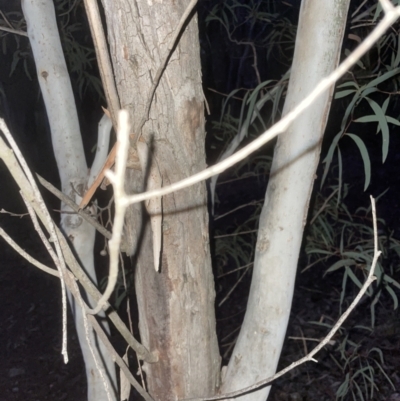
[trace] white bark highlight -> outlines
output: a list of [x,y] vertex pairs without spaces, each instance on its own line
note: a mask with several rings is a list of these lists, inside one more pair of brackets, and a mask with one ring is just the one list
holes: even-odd
[[90,172],[88,181],[87,186],[89,188],[97,177],[100,172],[101,171],[106,159],[107,159],[110,139],[110,135],[112,127],[112,122],[110,118],[105,114],[104,114],[99,123],[98,128],[98,137],[95,156]]
[[[154,265],[155,271],[159,272],[159,267],[161,254],[162,238],[162,197],[155,197],[145,202],[146,209],[150,216],[151,227],[152,231]],[[138,154],[142,170],[145,177],[147,177],[147,181],[146,190],[149,190],[161,188],[162,184],[162,178],[157,163],[151,155],[146,143],[142,141],[138,141],[137,146]]]
[[[245,319],[229,364],[221,392],[231,392],[248,386],[275,373],[284,340],[291,307],[299,251],[316,169],[319,159],[320,147],[328,115],[333,89],[320,95],[311,108],[306,109],[278,139],[264,206],[261,214],[252,281]],[[291,77],[283,114],[285,115],[310,94],[320,81],[331,73],[338,64],[349,1],[332,2],[317,0],[303,0],[301,10]],[[236,399],[251,401],[264,401],[268,396],[270,387],[266,387]]]
[[[22,7],[27,24],[28,34],[35,60],[39,82],[46,107],[50,125],[54,150],[62,185],[62,191],[74,200],[78,205],[88,179],[88,175],[74,98],[57,28],[53,0],[22,0]],[[93,282],[97,283],[94,266],[93,254],[95,235],[95,229],[78,215],[70,214],[71,209],[62,203],[61,227],[72,244],[80,262]],[[104,383],[87,343],[83,320],[83,313],[81,308],[75,305],[69,293],[69,299],[75,314],[75,322],[84,359],[88,383],[88,401],[104,401],[109,400],[104,389]],[[111,389],[116,389],[116,376],[114,363],[100,341],[98,349],[101,356],[98,362],[105,361],[105,369],[108,373],[106,386]],[[104,329],[109,332],[108,324],[104,324]],[[89,296],[89,304],[93,303]]]

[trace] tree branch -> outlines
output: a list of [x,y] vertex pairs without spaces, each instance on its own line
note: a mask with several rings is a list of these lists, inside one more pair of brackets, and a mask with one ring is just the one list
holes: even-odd
[[80,209],[78,205],[69,197],[60,191],[49,182],[42,177],[38,173],[36,175],[40,183],[50,192],[60,200],[69,206],[69,207],[86,221],[96,228],[96,230],[106,238],[111,240],[112,233],[102,226],[99,222],[94,219],[86,212]]
[[[23,193],[26,198],[30,200],[35,211],[46,228],[49,229],[49,224],[39,204],[36,199],[35,194],[30,183],[19,165],[13,152],[7,146],[0,136],[0,157],[5,163],[13,178]],[[96,286],[90,280],[77,261],[61,231],[55,225],[55,235],[58,237],[63,256],[66,262],[85,290],[96,302],[102,297]],[[135,339],[121,319],[107,302],[104,306],[104,310],[107,310],[108,316],[127,343],[137,354],[139,359],[149,363],[154,363],[158,361],[158,355],[150,352],[141,344]],[[8,129],[3,119],[0,119],[0,128],[3,132]]]
[[38,268],[43,271],[49,274],[59,278],[60,276],[58,271],[47,266],[41,263],[35,259],[26,252],[0,227],[0,234],[3,238],[13,249],[30,263]]
[[97,0],[84,0],[86,11],[98,61],[99,69],[110,114],[114,129],[117,130],[117,113],[120,108],[119,99],[114,80],[114,76],[108,51],[108,47],[104,32],[99,10]]
[[356,50],[345,59],[332,74],[320,82],[312,92],[295,108],[277,123],[252,142],[228,158],[202,171],[175,183],[157,190],[148,191],[140,194],[129,196],[126,201],[130,204],[137,203],[155,197],[159,197],[185,188],[205,180],[224,171],[245,158],[279,134],[284,132],[295,119],[307,108],[315,101],[318,96],[330,87],[356,63],[372,46],[395,20],[400,16],[400,6],[394,8],[388,1],[390,8],[382,20],[366,39],[358,46]]
[[334,326],[323,340],[309,353],[305,356],[274,375],[245,388],[232,392],[210,397],[186,399],[181,401],[209,401],[231,399],[258,389],[268,384],[292,370],[296,367],[306,362],[310,361],[317,362],[317,360],[313,358],[325,345],[327,345],[359,302],[371,284],[376,278],[374,275],[376,264],[381,253],[378,248],[377,224],[375,203],[374,198],[370,196],[372,208],[374,239],[374,256],[367,279],[357,295],[346,311],[342,315]]

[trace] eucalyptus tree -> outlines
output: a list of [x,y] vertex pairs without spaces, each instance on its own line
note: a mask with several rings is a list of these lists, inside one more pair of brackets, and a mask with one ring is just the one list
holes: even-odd
[[[138,352],[146,378],[147,390],[153,399],[162,400],[209,397],[219,393],[230,393],[260,381],[275,372],[285,335],[292,299],[297,262],[322,140],[333,92],[332,88],[320,96],[278,139],[268,188],[260,220],[252,283],[245,318],[229,365],[221,369],[215,325],[214,298],[215,294],[209,243],[206,187],[204,181],[144,203],[130,205],[125,215],[124,248],[134,263],[142,353]],[[102,0],[107,30],[105,43],[97,1],[84,0],[96,48],[111,123],[105,116],[99,132],[99,157],[88,175],[72,95],[58,38],[52,1],[22,0],[42,92],[46,103],[63,191],[84,207],[89,198],[85,189],[93,190],[102,176],[109,131],[112,125],[119,131],[118,113],[121,108],[128,111],[130,123],[130,145],[125,180],[125,191],[130,194],[168,186],[205,169],[204,95],[202,91],[199,43],[196,16],[192,11],[196,1]],[[294,59],[284,113],[289,114],[313,89],[337,67],[350,0],[335,1],[302,0]],[[85,346],[87,334],[83,330],[81,335],[89,386],[88,401],[116,399],[104,386],[106,372],[106,387],[117,390],[112,358],[104,347],[100,347],[101,358],[93,357],[93,350]],[[62,226],[88,275],[95,281],[92,251],[94,230],[77,215],[67,213],[62,219]],[[247,400],[265,400],[270,387],[263,387],[240,397]],[[78,332],[88,311],[75,306]],[[107,158],[110,167],[116,154],[113,150]],[[109,306],[104,303],[94,309],[106,309],[111,318]],[[102,358],[105,362],[105,369],[98,365]],[[63,205],[63,210],[70,212],[69,206]],[[89,298],[92,308],[96,304]]]

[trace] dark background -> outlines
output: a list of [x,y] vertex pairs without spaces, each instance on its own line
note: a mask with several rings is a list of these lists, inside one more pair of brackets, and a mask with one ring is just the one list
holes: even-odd
[[[61,354],[61,313],[60,286],[57,280],[30,266],[1,240],[0,250],[0,401],[85,399],[86,390],[84,368],[71,317],[69,315],[69,364],[63,365]],[[221,133],[214,122],[220,119],[222,103],[231,90],[256,88],[257,82],[251,48],[240,42],[251,41],[257,45],[258,71],[262,80],[279,80],[291,64],[293,42],[300,4],[298,0],[274,1],[254,1],[260,11],[273,11],[274,17],[267,22],[247,23],[247,14],[237,11],[238,27],[229,36],[217,21],[206,23],[212,9],[222,1],[199,1],[198,10],[204,90],[210,109],[207,119],[207,134],[206,149],[209,164],[215,163],[227,143],[218,139]],[[400,376],[397,372],[400,353],[400,319],[390,299],[381,297],[377,308],[375,329],[366,333],[358,330],[356,325],[370,325],[370,301],[365,300],[351,317],[341,335],[351,337],[355,347],[345,349],[341,360],[338,348],[342,340],[340,336],[318,356],[319,365],[308,364],[294,370],[274,385],[270,400],[332,400],[345,377],[357,368],[351,365],[339,370],[335,358],[343,367],[346,355],[366,359],[377,373],[374,400],[400,400]],[[0,116],[4,118],[33,170],[59,187],[59,180],[51,145],[49,128],[35,73],[35,68],[27,38],[3,33],[0,66]],[[354,143],[345,138],[341,143],[344,169],[343,181],[351,185],[347,205],[352,214],[360,206],[368,207],[370,194],[376,197],[389,187],[388,191],[378,202],[378,216],[386,221],[385,230],[392,232],[395,238],[400,238],[399,188],[400,147],[399,128],[391,126],[389,155],[384,165],[381,158],[381,135],[375,135],[376,126],[362,126],[363,137],[368,147],[372,165],[372,180],[368,190],[364,193],[364,171],[361,157]],[[305,354],[316,344],[298,338],[322,338],[328,331],[309,322],[322,320],[334,322],[339,314],[339,300],[342,283],[342,272],[324,276],[326,266],[319,265],[298,276],[288,336],[280,367],[284,367]],[[211,237],[230,234],[246,223],[246,227],[255,230],[257,225],[256,215],[261,203],[242,209],[223,218],[218,217],[242,205],[263,199],[269,174],[247,174],[255,169],[259,155],[272,155],[273,144],[264,148],[254,157],[236,169],[223,174],[219,180],[215,213],[210,217]],[[227,276],[222,274],[238,267],[237,259],[218,252],[220,244],[216,238],[213,243],[217,298],[217,305],[227,297],[221,306],[217,306],[218,333],[224,365],[226,364],[245,311],[251,271]],[[26,213],[16,186],[0,161],[0,225],[25,249],[44,263],[51,264],[27,216],[13,216],[9,214]],[[93,54],[92,61],[86,68],[85,73],[74,71],[72,62],[68,59],[88,162],[92,159],[91,150],[96,142],[96,131],[104,98],[87,76],[99,77]],[[81,25],[69,38],[84,47],[93,48],[81,1],[60,3],[68,9],[74,5],[70,21]],[[346,104],[344,100],[333,103],[326,133],[325,150],[337,132]],[[1,0],[0,10],[16,22],[21,12],[19,1]],[[369,351],[375,347],[383,352],[384,360],[381,364],[394,386],[377,374],[381,371],[373,359],[368,359]],[[244,93],[240,92],[228,105],[233,118],[239,118]],[[43,190],[44,196],[56,220],[59,201]],[[287,34],[277,46],[277,40],[263,41],[281,27],[287,29]],[[388,114],[398,117],[398,100],[393,96]],[[398,258],[392,254],[395,278],[400,279]],[[242,236],[243,244],[254,244],[255,234]],[[308,264],[304,251],[299,264],[299,272]],[[343,48],[355,48],[346,33]],[[337,171],[334,167],[328,177],[327,183],[335,181]],[[364,2],[353,0],[349,15]],[[107,261],[98,255],[98,265],[104,270]],[[261,132],[252,127],[248,141]],[[123,351],[117,335],[112,338],[118,349]],[[355,286],[346,295],[351,299],[358,290]],[[364,27],[357,32],[366,35],[372,27]],[[120,306],[122,315],[126,307],[125,298]],[[373,2],[368,1],[362,6],[366,11]],[[86,82],[85,92],[80,90],[81,81]],[[342,399],[355,399],[350,392]],[[268,108],[263,111],[268,123]],[[98,251],[104,242],[99,238]],[[319,180],[322,175],[321,167],[318,172]],[[18,29],[25,29],[23,21]]]

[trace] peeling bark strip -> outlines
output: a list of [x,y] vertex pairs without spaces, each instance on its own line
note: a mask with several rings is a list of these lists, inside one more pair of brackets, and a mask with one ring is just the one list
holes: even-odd
[[[153,254],[155,271],[158,272],[159,270],[162,242],[162,197],[155,197],[145,202],[146,209],[150,216],[153,244]],[[147,185],[144,186],[146,190],[157,189],[162,187],[162,179],[156,160],[153,158],[147,145],[144,141],[138,141],[137,148],[143,174],[145,179],[147,179]]]

